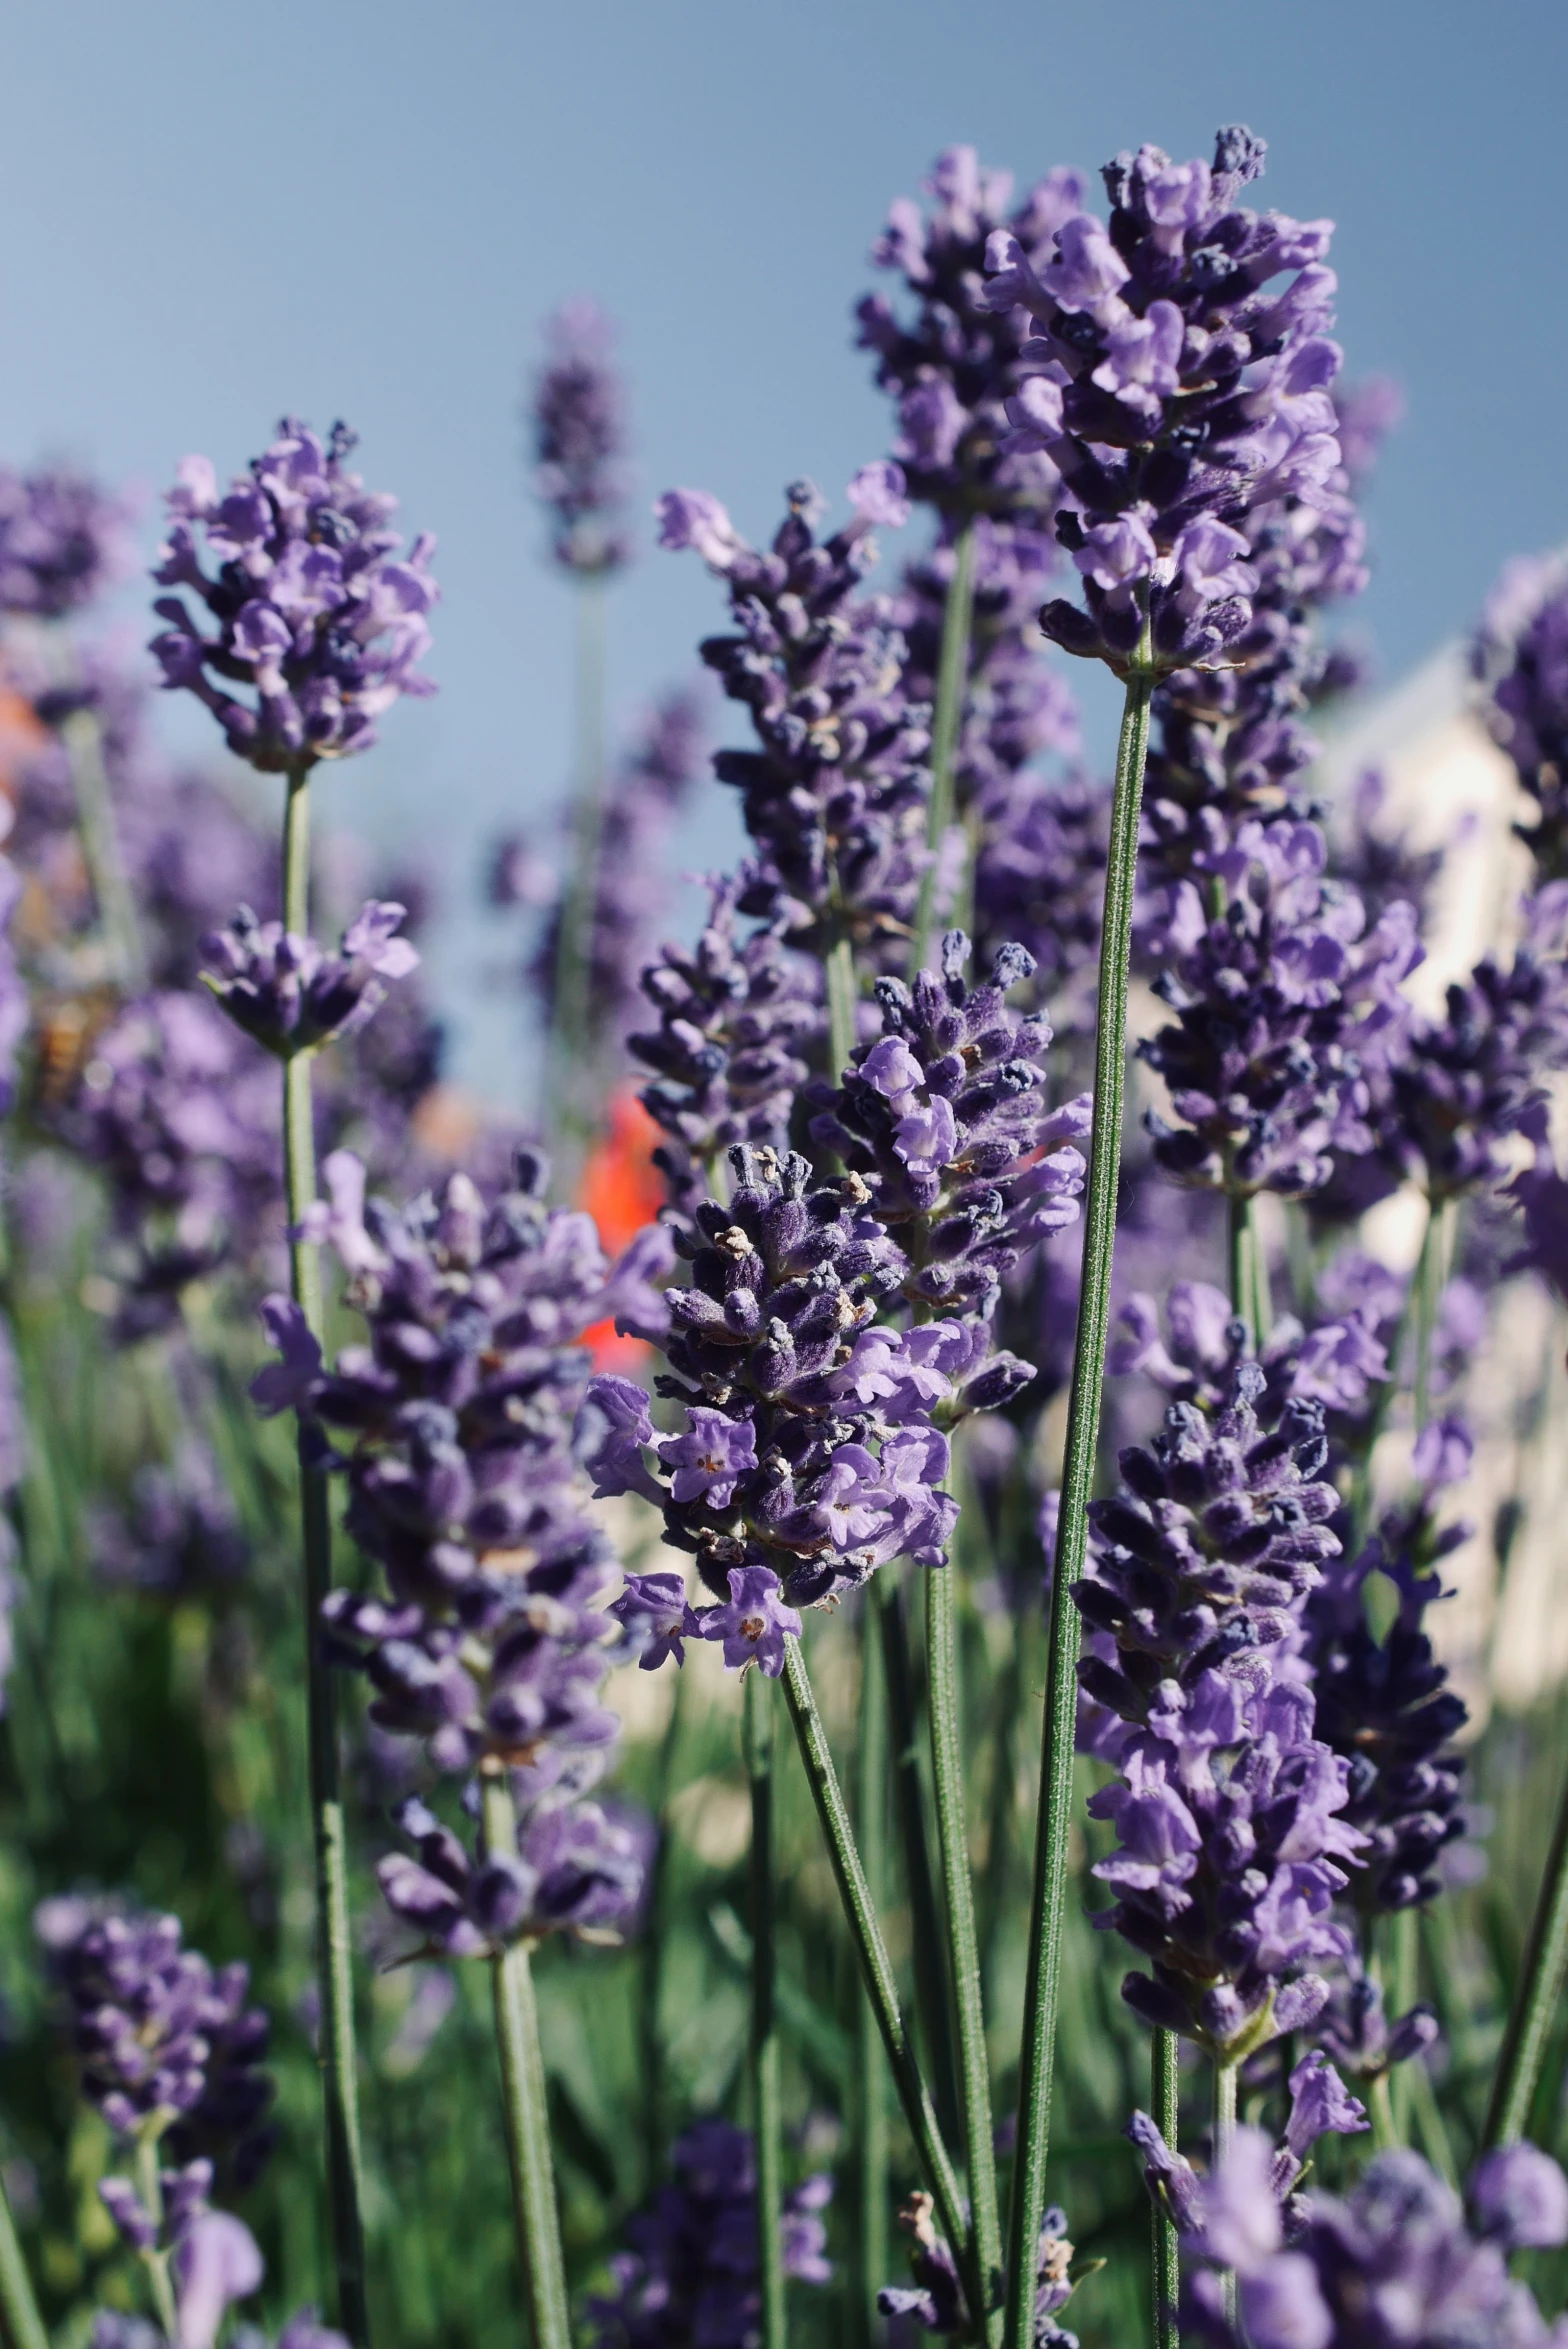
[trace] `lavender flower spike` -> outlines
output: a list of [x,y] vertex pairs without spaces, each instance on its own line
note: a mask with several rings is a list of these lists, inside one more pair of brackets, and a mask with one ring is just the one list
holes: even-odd
[[536,380],[531,404],[536,492],[554,518],[552,552],[563,569],[584,577],[609,574],[623,566],[631,549],[621,516],[627,489],[620,462],[625,449],[624,387],[608,356],[614,328],[592,301],[576,300],[563,305],[547,323],[550,357]]
[[[154,608],[168,626],[151,644],[167,688],[190,690],[214,712],[234,753],[264,771],[280,772],[363,751],[376,740],[376,720],[402,694],[425,697],[436,689],[416,668],[429,644],[428,614],[439,592],[427,568],[435,541],[422,534],[402,556],[399,533],[389,525],[397,501],[370,491],[345,466],[356,437],[339,423],[323,443],[306,425],[285,417],[277,439],[223,495],[206,457],[184,458],[167,501],[172,520],[154,575],[160,587],[192,593],[215,633],[207,635],[181,593],[165,595]],[[202,569],[200,533],[217,574]],[[248,702],[228,689],[237,684],[251,689]]]
[[129,569],[133,558],[127,507],[90,479],[66,468],[45,468],[25,476],[0,467],[0,612],[59,622],[75,614]]
[[328,954],[314,940],[293,935],[278,922],[260,923],[248,907],[241,907],[226,929],[209,933],[201,944],[210,968],[202,978],[233,1021],[276,1056],[284,1060],[360,1031],[387,997],[388,984],[409,975],[420,959],[410,941],[395,935],[406,913],[402,904],[369,901],[345,930],[337,955]]

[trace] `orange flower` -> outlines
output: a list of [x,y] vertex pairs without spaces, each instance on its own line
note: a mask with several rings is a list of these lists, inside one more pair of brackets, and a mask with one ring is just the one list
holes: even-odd
[[[618,1089],[609,1102],[608,1130],[587,1154],[575,1203],[594,1218],[605,1252],[614,1259],[657,1214],[665,1197],[662,1179],[651,1158],[660,1131],[629,1086]],[[643,1340],[616,1335],[611,1319],[587,1329],[583,1337],[598,1370],[633,1370],[649,1350]]]

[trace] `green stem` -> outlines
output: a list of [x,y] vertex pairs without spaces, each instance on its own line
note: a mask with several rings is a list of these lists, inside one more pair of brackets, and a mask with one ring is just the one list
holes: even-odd
[[[549,2135],[545,2076],[529,1954],[526,1942],[508,1944],[491,1960],[494,2022],[501,2078],[516,2233],[529,2307],[533,2349],[571,2349],[569,2312]],[[516,1817],[509,1781],[504,1770],[493,1766],[482,1780],[482,1818],[485,1847],[488,1853],[516,1852]]]
[[76,802],[80,841],[115,983],[126,993],[136,993],[146,982],[146,970],[137,911],[121,854],[103,753],[101,726],[93,709],[79,709],[66,718],[61,730]]
[[[346,1841],[340,1788],[336,1685],[318,1636],[321,1610],[332,1587],[331,1518],[326,1474],[308,1460],[302,1430],[299,1466],[302,1534],[308,1770],[314,1844],[319,2051],[324,2101],[329,2205],[340,2326],[361,2349],[369,2338],[365,2275],[351,1941],[348,1910]],[[285,1061],[283,1087],[284,1167],[292,1294],[318,1344],[325,1339],[319,1249],[299,1234],[299,1225],[317,1196],[310,1055],[298,1052]],[[286,931],[309,936],[310,766],[303,763],[288,775],[283,858],[283,915]]]
[[605,591],[603,578],[588,573],[577,589],[576,666],[576,763],[572,874],[561,908],[556,954],[553,1042],[558,1100],[572,1124],[584,1122],[584,1075],[593,1056],[592,1011],[592,947],[604,795]]
[[[1390,1922],[1389,2011],[1395,2017],[1405,2015],[1416,2002],[1418,1984],[1417,1911],[1413,1908],[1398,1910]],[[1410,2138],[1412,2076],[1420,2059],[1418,2054],[1396,2068],[1391,2079],[1390,2109],[1396,2143],[1407,2144]]]
[[[1213,2133],[1213,2166],[1217,2170],[1225,2163],[1234,2142],[1237,2118],[1238,2065],[1216,2062],[1214,2070]],[[1222,2271],[1221,2282],[1226,2316],[1233,2332],[1237,2324],[1237,2284],[1234,2269]]]
[[[1180,2284],[1177,2228],[1167,2211],[1156,2201],[1152,2221],[1153,2349],[1179,2349],[1176,2313]],[[1151,2090],[1152,2116],[1173,2155],[1179,2143],[1179,2092],[1178,2039],[1173,2031],[1155,2030],[1151,2050]]]
[[956,2136],[958,2128],[957,2068],[944,1957],[945,1942],[927,1834],[913,1673],[902,1593],[894,1576],[878,1574],[873,1580],[872,1595],[879,1619],[888,1698],[895,1803],[911,1919],[915,2006],[921,2043],[943,2136]]
[[1451,1203],[1439,1201],[1429,1206],[1419,1257],[1412,1282],[1414,1314],[1413,1414],[1416,1434],[1420,1434],[1430,1418],[1431,1352],[1441,1298],[1446,1279],[1449,1228],[1452,1217]]
[[4,2184],[0,2174],[0,2332],[6,2349],[49,2349],[48,2336],[40,2314]]
[[177,2314],[169,2270],[169,2252],[159,2241],[163,2233],[164,2213],[159,2152],[159,2142],[167,2117],[157,2117],[136,2139],[134,2162],[137,2195],[154,2231],[154,2247],[141,2254],[157,2317],[169,2343],[176,2341],[178,2331]]
[[785,1638],[784,1685],[801,1756],[866,1990],[875,2013],[896,2089],[943,2232],[961,2258],[966,2236],[965,2216],[958,2183],[901,2013],[893,1970],[874,1909],[798,1638]]
[[849,1064],[856,1041],[857,984],[852,943],[848,936],[841,936],[830,948],[826,959],[825,978],[829,1031],[829,1079],[836,1087]]
[[[889,2155],[885,2060],[876,2017],[868,1993],[861,1986],[857,2006],[859,2217],[855,2246],[855,2298],[859,2340],[869,2345],[877,2335],[876,2294],[890,2274],[888,2225]],[[858,1837],[872,1913],[879,1913],[886,1901],[887,1737],[886,1686],[867,1596],[860,1618],[861,1681],[858,1732]]]
[[751,1806],[751,1973],[752,2007],[750,2048],[763,2349],[783,2349],[787,2336],[785,2289],[780,2222],[782,2194],[782,2130],[780,2088],[780,2047],[775,2006],[776,1935],[773,1892],[773,1741],[770,1680],[755,1668],[745,1675],[743,1740]]
[[1230,1287],[1234,1311],[1249,1325],[1255,1351],[1260,1352],[1273,1324],[1266,1253],[1258,1226],[1256,1195],[1232,1193],[1228,1199]]
[[1002,2266],[987,2046],[964,1803],[955,1625],[955,1567],[928,1571],[925,1584],[929,1727],[939,1851],[943,1876],[957,2017],[966,2168],[971,2202],[974,2258],[984,2285],[985,2340],[1000,2342]]
[[928,804],[927,851],[930,861],[922,876],[909,964],[910,978],[927,965],[934,924],[939,858],[955,812],[954,758],[967,690],[969,646],[973,611],[975,550],[973,521],[964,522],[953,547],[954,567],[945,598],[931,742],[931,790]]
[[1510,2011],[1483,2136],[1485,2149],[1514,2142],[1524,2135],[1568,1971],[1568,1786],[1565,1782],[1519,1978]]
[[642,1939],[638,2021],[642,2093],[646,2184],[650,2196],[659,2181],[664,2147],[665,2068],[662,2020],[665,1951],[668,1943],[667,1915],[669,1902],[671,1837],[669,1829],[668,1805],[680,1735],[686,1675],[675,1673],[671,1711],[661,1744],[651,1805],[658,1831],[647,1882],[646,1921]]
[[1037,2238],[1043,2213],[1067,1875],[1067,1853],[1077,1688],[1078,1617],[1071,1593],[1084,1565],[1088,1506],[1096,1465],[1115,1223],[1125,1074],[1126,1005],[1134,879],[1153,676],[1142,667],[1128,678],[1117,756],[1100,955],[1093,1122],[1085,1211],[1080,1297],[1051,1598],[1050,1638],[1026,1984],[1009,2251],[1006,2341],[1009,2349],[1031,2349]]

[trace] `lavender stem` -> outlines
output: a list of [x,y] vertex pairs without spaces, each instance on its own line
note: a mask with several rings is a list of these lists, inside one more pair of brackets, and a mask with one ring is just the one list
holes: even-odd
[[1248,1325],[1255,1349],[1261,1350],[1273,1324],[1266,1253],[1258,1227],[1255,1195],[1232,1192],[1228,1198],[1230,1282],[1233,1309]]
[[154,2230],[154,2246],[141,2254],[159,2324],[171,2343],[178,2337],[177,2313],[169,2272],[167,2249],[157,2246],[156,2238],[162,2234],[164,2211],[158,2145],[167,2116],[157,2116],[137,2134],[134,2162],[137,2196]]
[[146,984],[146,967],[136,907],[120,852],[103,752],[100,722],[94,710],[82,707],[66,718],[61,728],[76,804],[81,847],[116,983],[127,995],[138,992]]
[[7,2349],[49,2349],[48,2338],[37,2304],[3,2180],[0,2175],[0,2331]]
[[974,523],[966,520],[955,539],[953,572],[944,602],[931,749],[931,781],[926,842],[929,861],[921,880],[909,966],[910,977],[926,966],[934,927],[939,856],[953,818],[955,801],[954,772],[957,741],[967,689],[969,645],[973,615],[975,547]]
[[1044,2208],[1066,1883],[1077,1687],[1078,1618],[1071,1593],[1085,1561],[1088,1504],[1095,1472],[1109,1308],[1125,1077],[1126,1006],[1137,843],[1153,684],[1152,666],[1142,656],[1128,677],[1117,754],[1101,937],[1092,1132],[1086,1194],[1080,1296],[1051,1599],[1050,1643],[1034,1865],[1009,2246],[1006,2340],[1009,2349],[1032,2349],[1037,2238]]
[[[501,2078],[516,2231],[531,2320],[532,2349],[571,2349],[569,2313],[548,2124],[545,2078],[528,1946],[519,1940],[506,1946],[491,1960],[494,2021]],[[482,1823],[487,1852],[516,1850],[516,1816],[510,1785],[503,1767],[489,1768],[482,1780]]]
[[915,2012],[937,2114],[945,2134],[956,2135],[958,2127],[957,2069],[943,1951],[945,1947],[926,1828],[924,1789],[921,1776],[914,1679],[902,1592],[893,1577],[881,1577],[873,1583],[887,1689],[896,1810],[912,1924]]
[[983,2285],[984,2340],[994,2345],[1001,2340],[1001,2253],[988,2056],[964,1802],[954,1610],[954,1566],[928,1572],[925,1585],[929,1728],[939,1852],[945,1892],[950,1957],[958,2023],[959,2070],[966,2162],[972,2216],[973,2258]]
[[[859,2339],[867,2346],[877,2338],[876,2292],[889,2274],[888,2225],[889,2155],[884,2056],[875,2013],[868,1994],[862,1987],[857,2009],[859,2200],[855,2305]],[[861,1682],[858,1728],[858,1836],[868,1894],[875,1914],[886,1899],[887,1723],[886,1689],[868,1593],[860,1613]]]
[[875,2013],[897,2090],[942,2230],[961,2255],[967,2233],[960,2189],[900,2010],[894,1973],[876,1916],[799,1639],[785,1639],[784,1687],[803,1763],[864,1982]]
[[783,2349],[787,2338],[785,2283],[780,2225],[782,2166],[779,2037],[775,2009],[775,1933],[773,1887],[773,1735],[770,1681],[754,1667],[745,1674],[743,1742],[751,1805],[750,1885],[752,2022],[749,2048],[756,2155],[757,2230],[763,2349]]
[[[1176,2313],[1180,2284],[1177,2229],[1167,2210],[1155,2200],[1152,2219],[1153,2349],[1180,2349]],[[1173,2155],[1179,2145],[1179,2080],[1177,2035],[1170,2030],[1155,2029],[1151,2051],[1151,2114]]]
[[[318,1638],[320,1611],[332,1587],[330,1503],[325,1472],[307,1459],[303,1431],[299,1458],[304,1589],[309,1781],[316,1879],[316,1947],[321,2071],[325,2110],[329,2204],[340,2324],[357,2346],[368,2342],[351,1945],[348,1913],[346,1842],[340,1789],[336,1686]],[[292,1235],[317,1196],[310,1054],[294,1053],[285,1061],[283,1109],[286,1213]],[[282,883],[284,926],[297,937],[309,936],[310,763],[303,763],[288,772]],[[319,1250],[301,1236],[289,1238],[291,1291],[318,1343],[325,1340]]]
[[603,577],[593,572],[581,577],[576,592],[576,739],[572,873],[562,909],[557,952],[554,1035],[555,1081],[561,1103],[574,1126],[582,1124],[584,1065],[592,1050],[592,987],[593,943],[604,786],[605,594]]
[[[1238,2065],[1218,2062],[1214,2066],[1213,2129],[1213,2167],[1217,2171],[1226,2163],[1234,2141],[1237,2119]],[[1226,2316],[1232,2332],[1237,2328],[1237,2281],[1234,2269],[1226,2269],[1220,2274]]]
[[1565,1783],[1517,1987],[1511,2007],[1483,2135],[1483,2148],[1510,2144],[1524,2137],[1568,1972],[1568,1787]]

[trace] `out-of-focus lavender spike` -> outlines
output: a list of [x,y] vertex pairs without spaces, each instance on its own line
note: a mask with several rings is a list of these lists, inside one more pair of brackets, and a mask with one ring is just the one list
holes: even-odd
[[536,493],[553,518],[552,553],[563,569],[579,576],[604,576],[623,567],[632,551],[624,514],[628,486],[624,468],[626,433],[624,384],[610,357],[615,331],[608,317],[589,299],[565,303],[547,323],[548,357],[534,384],[529,407]]

